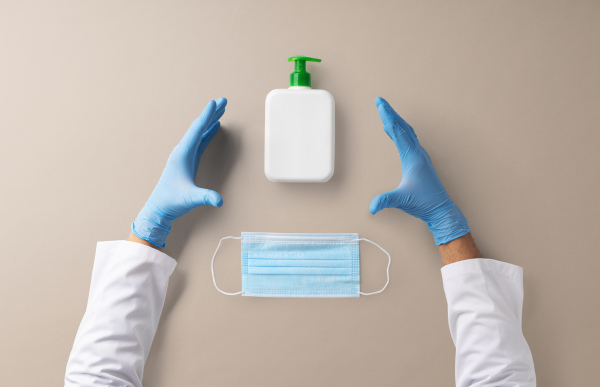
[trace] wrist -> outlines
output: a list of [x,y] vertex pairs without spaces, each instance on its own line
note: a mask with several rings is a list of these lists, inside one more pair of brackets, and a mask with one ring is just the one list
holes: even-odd
[[464,260],[477,258],[481,258],[481,254],[478,249],[470,233],[470,232],[447,243],[438,246],[444,265],[445,265]]
[[437,212],[434,220],[428,221],[428,227],[433,234],[436,245],[442,245],[465,235],[469,233],[470,229],[466,218],[456,204],[452,202],[451,205],[445,207]]
[[163,248],[165,245],[165,241],[171,229],[172,220],[165,219],[149,208],[147,203],[142,209],[135,220],[132,224],[131,229],[132,233],[138,238],[147,242],[158,248]]
[[130,234],[127,240],[133,242],[141,244],[147,246],[151,247],[160,251],[161,249],[156,246],[153,244],[136,236],[134,233],[130,233]]

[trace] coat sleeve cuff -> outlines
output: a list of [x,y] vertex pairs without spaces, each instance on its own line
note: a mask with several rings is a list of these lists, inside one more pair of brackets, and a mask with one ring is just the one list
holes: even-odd
[[523,278],[523,271],[522,267],[492,259],[482,258],[476,258],[459,261],[445,266],[441,269],[443,279],[446,280],[456,276],[471,272],[477,272],[486,271],[491,272],[522,282]]
[[104,241],[98,242],[96,252],[96,257],[118,256],[123,258],[121,259],[135,259],[150,262],[163,268],[168,276],[170,276],[174,270],[177,264],[175,260],[166,254],[152,247],[135,242],[122,240],[120,241]]

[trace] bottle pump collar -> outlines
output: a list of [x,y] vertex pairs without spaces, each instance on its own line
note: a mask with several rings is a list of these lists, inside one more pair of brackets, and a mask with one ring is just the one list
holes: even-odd
[[310,57],[300,56],[293,56],[288,58],[288,61],[295,61],[295,71],[290,74],[290,87],[297,86],[304,86],[311,87],[311,75],[306,70],[306,61],[317,62],[321,62],[321,59],[314,58]]

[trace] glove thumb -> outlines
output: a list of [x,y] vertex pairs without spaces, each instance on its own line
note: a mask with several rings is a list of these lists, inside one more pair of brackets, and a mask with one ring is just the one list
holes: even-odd
[[204,205],[211,205],[216,207],[220,207],[223,205],[223,201],[219,193],[211,190],[201,188],[197,188],[192,192],[191,198],[193,203],[196,207]]
[[371,202],[369,210],[372,214],[375,214],[381,210],[385,208],[391,208],[397,206],[399,194],[397,190],[393,190],[391,191],[377,195]]

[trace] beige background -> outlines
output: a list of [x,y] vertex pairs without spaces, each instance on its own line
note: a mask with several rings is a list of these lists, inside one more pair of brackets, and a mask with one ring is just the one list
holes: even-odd
[[[417,131],[449,193],[466,215],[484,255],[525,267],[524,331],[533,353],[540,386],[589,386],[597,384],[600,257],[598,253],[600,174],[600,5],[597,1],[407,2],[306,1],[16,2],[0,4],[0,175],[1,179],[0,344],[0,385],[60,385],[74,336],[85,309],[96,241],[127,238],[129,226],[156,184],[170,151],[210,98],[227,97],[229,102],[222,129],[202,157],[198,183],[223,194],[223,208],[199,208],[175,223],[166,251],[180,262],[171,280],[163,317],[145,370],[145,386],[448,386],[454,383],[454,350],[446,322],[446,307],[439,270],[442,264],[427,226],[396,209],[373,216],[367,211],[372,196],[396,187],[401,178],[400,162],[394,145],[383,132],[374,103],[375,96],[385,96]],[[384,294],[356,299],[282,299],[227,297],[213,289],[209,261],[220,237],[243,231],[304,232],[356,232],[383,245],[393,256],[390,287]],[[273,88],[285,88],[292,66],[285,58],[300,54],[324,58],[321,64],[310,65],[314,87],[330,90],[336,100],[336,172],[327,184],[274,184],[263,175],[264,97]],[[232,292],[240,288],[239,241],[228,241],[216,266],[222,287]],[[362,245],[362,290],[376,290],[384,283],[385,257],[372,246]]]

